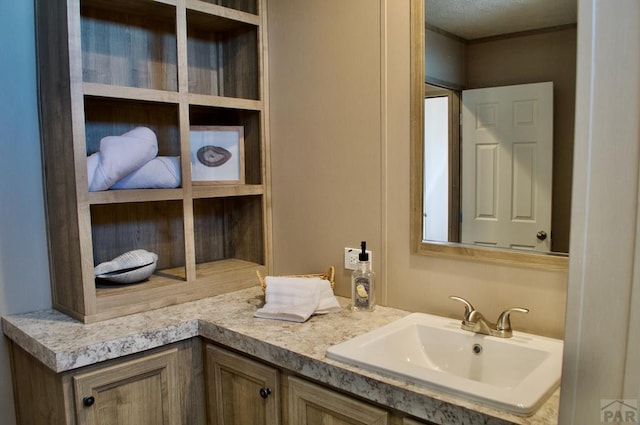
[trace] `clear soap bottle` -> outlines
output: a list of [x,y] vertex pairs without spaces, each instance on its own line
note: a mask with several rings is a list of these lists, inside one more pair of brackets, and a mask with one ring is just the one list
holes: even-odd
[[371,269],[371,265],[368,254],[366,251],[366,241],[361,241],[361,252],[358,259],[357,268],[352,272],[351,286],[352,304],[351,309],[355,311],[373,311],[375,306],[375,301],[374,280],[375,276]]

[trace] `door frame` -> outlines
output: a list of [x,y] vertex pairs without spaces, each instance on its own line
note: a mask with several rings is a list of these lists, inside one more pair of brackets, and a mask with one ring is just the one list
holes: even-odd
[[425,99],[435,97],[447,97],[449,107],[448,120],[449,126],[448,133],[449,137],[448,172],[449,185],[448,190],[448,242],[460,242],[460,199],[461,201],[460,181],[460,93],[454,90],[425,83],[424,92]]

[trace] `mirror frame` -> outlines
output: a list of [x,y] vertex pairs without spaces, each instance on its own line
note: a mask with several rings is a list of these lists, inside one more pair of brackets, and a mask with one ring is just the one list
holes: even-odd
[[568,271],[568,254],[525,252],[496,248],[487,248],[457,243],[432,241],[426,242],[422,240],[423,198],[423,149],[424,129],[425,41],[424,0],[411,0],[410,23],[410,152],[411,163],[410,190],[411,195],[410,212],[411,252],[422,255],[480,261],[514,266],[538,268],[547,270]]

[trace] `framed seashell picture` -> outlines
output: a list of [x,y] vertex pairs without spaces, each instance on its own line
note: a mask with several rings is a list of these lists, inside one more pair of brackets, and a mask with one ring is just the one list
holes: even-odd
[[190,126],[190,156],[192,183],[197,184],[244,184],[245,179],[244,172],[244,128],[240,126]]

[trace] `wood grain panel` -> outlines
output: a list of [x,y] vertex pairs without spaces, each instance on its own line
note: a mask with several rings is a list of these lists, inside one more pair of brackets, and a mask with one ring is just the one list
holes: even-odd
[[79,201],[76,189],[76,169],[70,161],[76,157],[76,144],[70,141],[71,135],[82,135],[82,127],[78,126],[76,114],[81,113],[81,100],[73,96],[74,85],[80,84],[79,76],[74,74],[79,68],[80,56],[68,51],[68,41],[80,21],[73,14],[67,15],[67,6],[62,2],[52,2],[44,0],[36,2],[37,35],[39,113],[40,117],[43,171],[48,237],[50,242],[49,257],[53,302],[56,307],[63,306],[68,310],[82,314],[90,312],[92,308],[90,298],[92,294],[85,292],[82,284],[71,286],[67,282],[83,282],[83,266],[76,260],[84,255],[83,249],[89,245],[80,241],[84,221],[78,210]]
[[[92,425],[177,425],[181,423],[177,373],[178,363],[178,349],[172,348],[158,353],[77,375],[73,378],[75,393],[77,419],[80,424]],[[93,396],[96,402],[88,407],[83,403],[84,397]]]
[[264,264],[264,232],[262,226],[262,196],[251,196],[249,197],[238,197],[194,200],[194,232],[196,244],[196,263],[203,263],[222,259],[233,258],[260,264]]
[[108,261],[127,251],[135,249],[145,249],[158,254],[158,262],[157,269],[185,266],[182,202],[176,201],[160,201],[158,202],[142,202],[132,203],[95,205],[91,207],[94,260],[96,265],[101,262]]
[[85,322],[93,322],[110,318],[195,300],[251,287],[256,285],[256,271],[260,271],[263,275],[269,272],[266,266],[239,260],[228,259],[207,263],[196,264],[196,271],[197,279],[189,282],[177,281],[178,275],[184,279],[184,268],[176,269],[167,269],[155,273],[148,281],[124,287],[115,287],[99,288],[97,302],[98,313],[85,318]]
[[[124,12],[119,8],[106,9],[87,6],[82,6],[82,47],[83,81],[113,85],[177,91],[177,69],[175,9],[168,6],[148,3],[146,9],[137,14]],[[167,14],[166,9],[174,11],[172,15]]]
[[200,0],[205,2],[239,10],[250,13],[256,14],[258,13],[256,0]]
[[190,92],[221,96],[224,92],[222,74],[223,74],[222,49],[220,45],[220,35],[214,32],[210,32],[187,26],[189,30],[187,42],[188,61],[189,87]]
[[390,416],[386,411],[355,399],[293,377],[289,377],[289,413],[292,423],[299,425],[324,425],[328,424],[343,425],[385,425],[389,423]]
[[[279,372],[275,369],[240,356],[212,345],[206,345],[206,369],[208,388],[207,404],[208,408],[209,420],[213,425],[275,425],[279,424],[280,391],[279,382]],[[269,388],[270,394],[264,399],[260,394],[260,390]]]
[[259,79],[255,77],[259,74],[258,61],[257,36],[257,32],[255,28],[236,30],[235,32],[225,34],[223,54],[223,62],[225,66],[225,71],[223,75],[225,91],[224,96],[248,99],[260,99],[259,92]]
[[258,77],[259,73],[257,45],[258,34],[257,27],[250,25],[242,25],[238,23],[211,17],[194,11],[187,11],[187,38],[189,81],[189,92],[210,95],[249,99],[260,99]]
[[62,383],[61,375],[56,374],[43,364],[34,360],[31,356],[14,343],[10,343],[13,386],[17,424],[69,424],[74,414],[66,408],[63,391],[61,391]]

